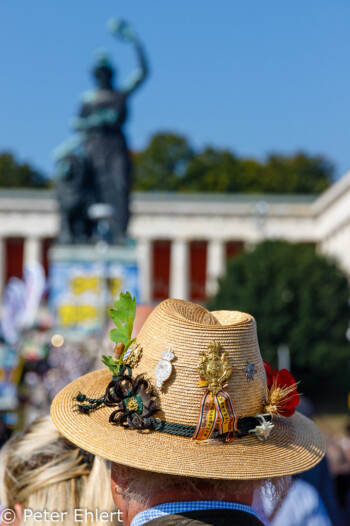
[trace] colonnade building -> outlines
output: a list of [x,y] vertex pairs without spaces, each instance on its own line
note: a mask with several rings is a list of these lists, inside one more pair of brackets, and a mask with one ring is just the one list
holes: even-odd
[[[137,240],[140,258],[140,276],[141,300],[145,303],[157,302],[167,297],[173,297],[202,302],[217,291],[218,278],[225,272],[226,259],[264,240],[285,240],[290,242],[314,244],[319,252],[335,259],[350,278],[350,171],[319,196],[306,195],[194,194],[160,193],[135,193],[131,195],[131,218],[128,231],[129,236]],[[54,192],[46,190],[0,189],[0,291],[11,276],[21,277],[24,263],[34,260],[40,261],[48,271],[48,250],[59,233],[60,225],[58,206]]]

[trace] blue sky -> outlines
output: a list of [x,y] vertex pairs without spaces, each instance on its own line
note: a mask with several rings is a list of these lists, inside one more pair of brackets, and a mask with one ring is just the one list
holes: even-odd
[[239,155],[262,159],[270,152],[290,153],[301,149],[311,154],[323,154],[335,161],[338,176],[350,168],[350,2],[346,0],[295,0],[287,2],[282,0],[103,0],[98,2],[91,0],[0,0],[0,150],[12,150],[22,160],[27,160],[50,174],[53,170],[51,151],[70,135],[69,122],[78,108],[79,94],[92,86],[90,71],[97,50],[105,47],[112,55],[122,80],[135,65],[135,56],[129,44],[117,42],[106,30],[106,21],[112,17],[126,19],[133,24],[145,46],[150,64],[151,74],[147,82],[133,97],[126,131],[132,148],[136,149],[144,147],[152,133],[171,129],[187,136],[197,148],[209,144],[219,147],[229,147]]

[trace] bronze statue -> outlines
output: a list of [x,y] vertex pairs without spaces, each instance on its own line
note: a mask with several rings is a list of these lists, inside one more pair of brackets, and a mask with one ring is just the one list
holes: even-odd
[[[98,203],[110,205],[109,209],[113,211],[108,219],[109,227],[108,235],[111,242],[124,243],[129,216],[130,159],[123,130],[123,125],[127,118],[127,104],[128,98],[144,80],[147,74],[147,65],[143,49],[134,31],[128,23],[113,20],[109,24],[109,29],[117,38],[133,43],[137,54],[139,65],[121,89],[116,89],[113,84],[115,71],[108,56],[103,53],[98,59],[93,71],[97,89],[87,92],[83,97],[83,101],[78,117],[74,118],[73,126],[78,135],[78,140],[74,143],[64,147],[58,155],[58,164],[60,176],[58,188],[62,217],[61,242],[75,242],[88,241],[93,238],[94,226],[89,213],[91,205]],[[67,192],[75,194],[71,199],[67,199]],[[77,210],[80,206],[80,217],[77,217]],[[74,207],[70,206],[69,201],[74,201]],[[80,225],[83,220],[84,228]]]

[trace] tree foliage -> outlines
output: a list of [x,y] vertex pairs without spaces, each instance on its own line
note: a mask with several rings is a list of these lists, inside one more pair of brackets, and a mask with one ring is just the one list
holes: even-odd
[[0,187],[15,188],[19,187],[26,188],[43,188],[49,186],[49,180],[27,163],[22,163],[18,162],[14,155],[9,152],[3,152],[0,156]]
[[135,174],[134,189],[145,191],[151,190],[162,191],[170,191],[177,190],[179,186],[179,182],[186,172],[187,164],[194,155],[186,139],[180,136],[173,134],[158,134],[153,137],[146,149],[142,152],[133,155],[133,159],[135,168]]
[[186,138],[172,133],[159,133],[153,137],[144,151],[134,154],[134,189],[142,191],[213,192],[262,193],[319,193],[326,189],[331,183],[334,175],[334,167],[328,160],[321,156],[309,156],[301,152],[291,156],[285,156],[274,154],[269,156],[264,163],[255,160],[238,158],[231,150],[222,150],[209,147],[199,151],[194,150]]
[[301,391],[309,396],[316,402],[325,396],[336,395],[342,391],[343,396],[350,383],[349,357],[350,345],[345,336],[349,322],[349,287],[347,279],[334,262],[316,254],[313,246],[266,241],[260,244],[251,252],[243,253],[228,262],[226,277],[221,280],[218,293],[210,302],[209,308],[213,310],[224,309],[245,311],[251,313],[257,321],[258,336],[262,355],[272,366],[277,366],[277,347],[281,344],[289,345],[291,356],[291,368],[296,378],[301,381]]
[[[289,193],[320,193],[331,184],[334,176],[334,166],[323,156],[310,156],[301,152],[291,156],[272,154],[263,162],[252,159],[239,158],[231,150],[208,147],[196,151],[185,137],[172,133],[158,133],[152,137],[146,148],[142,151],[133,153],[133,189],[140,191],[210,192],[211,193]],[[9,152],[3,152],[0,156],[0,187],[42,188],[51,186],[53,182],[27,163],[21,163]]]

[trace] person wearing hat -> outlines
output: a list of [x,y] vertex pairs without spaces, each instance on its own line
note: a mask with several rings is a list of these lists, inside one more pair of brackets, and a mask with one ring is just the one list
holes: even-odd
[[111,315],[117,326],[110,336],[117,343],[114,357],[102,357],[107,367],[90,373],[66,386],[53,401],[51,413],[54,422],[62,434],[80,447],[112,462],[112,494],[126,526],[156,525],[263,525],[252,505],[254,492],[267,484],[278,494],[285,490],[290,475],[307,470],[317,464],[324,457],[325,445],[321,432],[313,422],[294,410],[299,400],[294,379],[289,372],[272,370],[260,357],[255,319],[249,314],[233,311],[209,312],[201,306],[175,299],[166,300],[156,307],[146,320],[136,340],[130,340],[132,321],[136,307],[132,305],[130,317],[127,312],[127,293],[116,303]]

